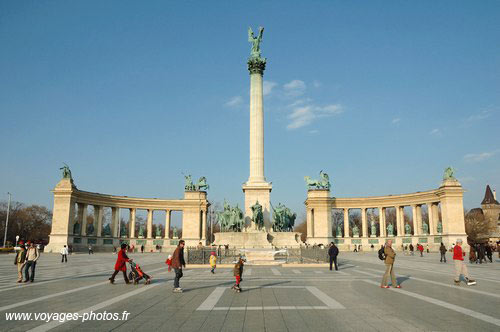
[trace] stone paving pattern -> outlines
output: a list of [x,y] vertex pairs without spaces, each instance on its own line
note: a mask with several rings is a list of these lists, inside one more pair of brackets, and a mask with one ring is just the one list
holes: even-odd
[[[327,266],[311,267],[300,265],[291,267],[271,266],[246,266],[243,276],[242,293],[236,293],[228,289],[233,285],[232,268],[220,268],[213,276],[208,268],[187,268],[180,284],[186,290],[181,294],[172,293],[173,272],[168,273],[165,263],[167,254],[130,254],[154,278],[152,285],[125,285],[120,274],[114,286],[107,282],[117,257],[111,253],[77,254],[69,256],[67,265],[60,263],[60,256],[55,254],[42,254],[36,269],[35,283],[15,284],[17,273],[12,254],[0,256],[0,331],[122,331],[143,330],[186,331],[448,331],[500,331],[500,260],[496,254],[493,264],[472,265],[467,263],[471,275],[479,283],[475,286],[453,286],[453,263],[448,253],[448,264],[439,263],[439,254],[427,254],[423,257],[398,254],[394,270],[403,289],[381,289],[379,286],[384,267],[375,252],[365,253],[340,253],[340,271],[329,271]],[[73,312],[91,312],[121,313],[125,311],[130,313],[127,320],[49,322],[30,320],[6,321],[6,313]]]

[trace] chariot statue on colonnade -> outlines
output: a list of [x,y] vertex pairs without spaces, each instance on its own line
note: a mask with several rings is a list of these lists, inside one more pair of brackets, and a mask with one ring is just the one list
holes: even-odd
[[320,176],[320,180],[312,179],[308,176],[305,176],[304,179],[308,188],[308,190],[315,189],[325,189],[329,190],[331,186],[330,183],[328,174],[324,172],[321,170],[319,174]]
[[66,163],[62,163],[65,165],[59,169],[62,170],[62,178],[65,179],[72,179],[72,175],[71,171],[69,167]]
[[207,184],[206,177],[203,176],[199,178],[198,182],[195,184],[193,183],[191,175],[190,174],[188,175],[184,175],[185,179],[185,190],[188,191],[194,191],[209,190],[209,185]]
[[456,180],[456,178],[454,176],[455,171],[457,171],[452,167],[450,166],[445,169],[443,177],[443,180],[448,180],[448,179],[452,180]]

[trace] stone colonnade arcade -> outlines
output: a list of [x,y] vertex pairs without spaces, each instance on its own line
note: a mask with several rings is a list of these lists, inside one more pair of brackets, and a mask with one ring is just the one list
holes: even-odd
[[[460,183],[454,179],[448,179],[443,181],[439,189],[409,194],[355,198],[331,198],[329,190],[309,190],[307,199],[305,203],[307,212],[307,244],[327,244],[331,242],[336,242],[340,249],[352,251],[355,245],[362,245],[363,250],[368,250],[372,244],[377,248],[384,244],[386,239],[393,239],[393,247],[397,250],[401,250],[401,245],[418,244],[424,244],[424,249],[428,245],[430,250],[437,251],[442,241],[448,248],[460,237],[466,245],[467,237],[465,230],[463,203],[463,189]],[[334,238],[332,234],[332,212],[334,208],[343,210],[344,217],[343,236]],[[362,226],[359,232],[359,236],[351,235],[352,229],[349,223],[349,209],[360,209]],[[372,236],[367,215],[368,209],[378,209],[380,229],[378,236]],[[396,223],[393,235],[388,234],[385,211],[389,208],[396,208]],[[414,229],[409,233],[405,232],[404,211],[404,206],[410,206],[412,210]],[[423,231],[422,210],[423,205],[427,206],[428,212],[428,232]],[[441,220],[439,220],[439,206],[440,204]]]
[[[54,206],[51,232],[49,242],[46,248],[47,252],[59,252],[63,245],[72,245],[75,250],[86,248],[90,245],[97,250],[112,250],[114,246],[118,247],[123,242],[133,245],[137,248],[144,244],[146,251],[153,249],[158,245],[164,247],[177,245],[177,239],[170,239],[169,235],[171,211],[183,211],[182,237],[186,242],[186,246],[193,246],[201,242],[206,245],[207,213],[209,205],[206,192],[202,191],[185,191],[184,198],[171,200],[151,198],[137,198],[94,193],[78,190],[71,179],[63,178],[56,186],[54,190]],[[163,238],[153,235],[153,211],[165,211],[165,234]],[[146,233],[142,236],[136,235],[136,212],[139,208],[147,211]],[[105,207],[111,208],[110,234],[102,234],[103,211]],[[120,209],[128,209],[130,218],[126,233],[120,230]],[[94,223],[95,229],[92,234],[88,234],[87,215],[89,206],[94,206]]]

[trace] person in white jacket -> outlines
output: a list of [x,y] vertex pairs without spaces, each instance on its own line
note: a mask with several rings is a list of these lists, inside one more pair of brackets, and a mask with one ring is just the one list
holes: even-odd
[[68,249],[66,245],[64,245],[64,246],[61,250],[60,252],[62,256],[62,258],[61,263],[66,262],[67,264],[67,261]]

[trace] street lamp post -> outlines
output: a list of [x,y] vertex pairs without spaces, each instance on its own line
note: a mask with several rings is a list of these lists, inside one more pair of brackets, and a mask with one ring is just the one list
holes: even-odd
[[9,197],[7,211],[6,221],[5,228],[4,237],[3,246],[5,249],[6,245],[7,229],[8,228],[9,216],[11,200],[11,193],[8,193]]

